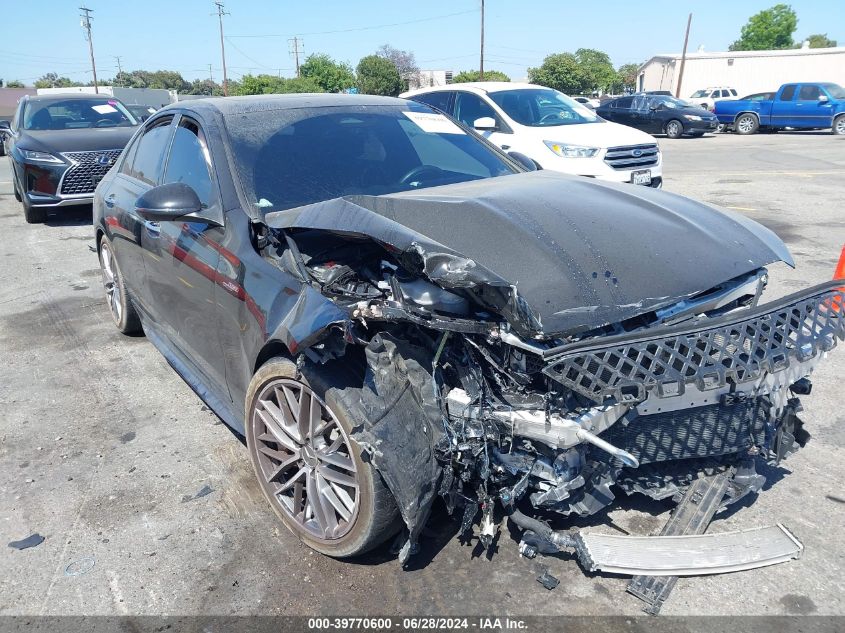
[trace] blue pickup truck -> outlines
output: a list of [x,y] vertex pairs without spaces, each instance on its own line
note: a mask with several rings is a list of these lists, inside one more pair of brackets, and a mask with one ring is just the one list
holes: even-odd
[[838,135],[845,135],[845,89],[834,83],[801,83],[783,84],[771,100],[724,100],[715,102],[715,112],[720,124],[731,127],[739,134],[753,134],[760,130],[775,130],[787,128],[802,129],[831,129],[832,133]]

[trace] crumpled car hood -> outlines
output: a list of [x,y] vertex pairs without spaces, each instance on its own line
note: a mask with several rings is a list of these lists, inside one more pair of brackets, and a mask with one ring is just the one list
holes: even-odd
[[785,245],[773,232],[740,215],[726,212],[684,197],[644,187],[612,184],[550,172],[540,171],[380,196],[351,196],[267,215],[267,225],[278,228],[316,228],[369,236],[400,251],[416,250],[425,260],[446,253],[446,259],[431,266],[440,271],[435,281],[445,287],[472,287],[475,283],[501,286],[503,281],[515,288],[518,301],[508,320],[520,330],[543,336],[584,331],[630,318],[674,303],[778,260],[794,265]]

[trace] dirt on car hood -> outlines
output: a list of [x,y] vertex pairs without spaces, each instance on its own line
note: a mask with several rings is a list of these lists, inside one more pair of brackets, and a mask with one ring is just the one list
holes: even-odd
[[539,336],[576,333],[624,320],[666,306],[779,260],[794,265],[786,246],[774,233],[749,219],[671,193],[625,184],[619,185],[541,171],[379,196],[350,196],[270,214],[264,219],[271,228],[316,229],[372,238],[396,253],[412,252],[422,260],[423,273],[444,288],[461,288],[483,294],[485,288],[509,289],[511,297],[500,311],[521,333]]

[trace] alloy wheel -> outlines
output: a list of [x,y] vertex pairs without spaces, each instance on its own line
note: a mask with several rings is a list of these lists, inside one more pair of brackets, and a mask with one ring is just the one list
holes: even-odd
[[748,133],[752,131],[754,125],[753,120],[749,117],[741,117],[739,121],[736,124],[740,132],[744,133]]
[[113,253],[107,243],[102,242],[100,252],[100,258],[103,282],[110,311],[116,323],[120,323],[123,313],[121,282],[117,269]]
[[667,128],[667,135],[672,137],[679,136],[679,124],[673,121],[674,122],[670,122]]
[[278,378],[265,385],[256,398],[251,418],[260,482],[271,499],[299,530],[322,542],[330,542],[341,538],[352,529],[358,514],[359,489],[358,476],[349,438],[332,411],[306,384],[289,378]]
[[834,123],[834,130],[837,135],[845,135],[845,116],[839,116]]

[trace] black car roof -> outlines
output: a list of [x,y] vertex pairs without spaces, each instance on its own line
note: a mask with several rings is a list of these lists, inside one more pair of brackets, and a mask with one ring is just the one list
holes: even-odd
[[390,105],[400,106],[408,105],[408,101],[403,99],[370,95],[311,93],[299,93],[295,94],[259,95],[195,99],[172,104],[164,109],[180,108],[203,112],[216,111],[225,116],[255,112],[312,107],[342,107]]

